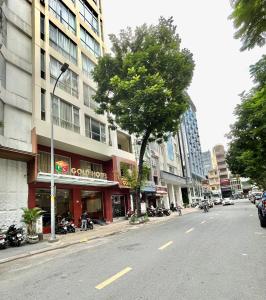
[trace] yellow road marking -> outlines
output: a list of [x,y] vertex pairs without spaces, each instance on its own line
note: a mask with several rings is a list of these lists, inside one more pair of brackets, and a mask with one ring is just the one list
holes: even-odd
[[88,239],[82,239],[81,238],[80,243],[88,241]]
[[190,229],[185,232],[188,233],[189,233],[193,231],[194,229],[195,228],[190,228]]
[[202,224],[206,223],[206,220],[205,220],[200,223]]
[[113,282],[121,277],[133,269],[129,267],[128,267],[124,269],[113,276],[104,281],[96,286],[95,288],[99,290],[102,289]]
[[169,242],[165,244],[159,248],[158,249],[158,250],[162,250],[169,246],[173,243],[173,241],[169,241]]

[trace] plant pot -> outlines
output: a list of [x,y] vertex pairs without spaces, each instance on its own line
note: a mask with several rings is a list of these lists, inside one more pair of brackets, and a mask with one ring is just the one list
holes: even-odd
[[33,244],[40,242],[39,241],[39,237],[36,233],[36,235],[28,235],[27,239],[28,243]]

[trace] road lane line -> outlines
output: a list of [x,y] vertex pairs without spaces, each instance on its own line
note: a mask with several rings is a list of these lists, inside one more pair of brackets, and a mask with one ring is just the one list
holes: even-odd
[[188,233],[189,233],[193,231],[194,229],[195,228],[190,228],[190,229],[185,232]]
[[169,242],[165,244],[159,248],[158,249],[158,250],[162,250],[169,246],[173,243],[173,241],[169,241]]
[[104,281],[96,286],[95,288],[99,290],[103,289],[105,287],[121,277],[124,276],[124,275],[132,270],[132,268],[128,267],[126,267],[126,268],[122,270],[113,276]]
[[200,223],[201,224],[207,223],[206,222],[206,220],[205,220]]

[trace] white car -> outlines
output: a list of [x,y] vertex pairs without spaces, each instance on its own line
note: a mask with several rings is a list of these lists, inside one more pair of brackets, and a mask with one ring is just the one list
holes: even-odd
[[231,199],[230,201],[230,198],[224,198],[222,202],[222,204],[223,206],[228,205],[234,205],[234,203]]

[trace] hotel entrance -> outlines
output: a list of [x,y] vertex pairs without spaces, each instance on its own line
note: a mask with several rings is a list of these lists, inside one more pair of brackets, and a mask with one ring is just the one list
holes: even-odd
[[113,214],[113,218],[120,217],[122,217],[126,215],[126,202],[125,204],[126,197],[123,195],[113,195],[112,198],[112,204]]
[[[70,190],[64,189],[57,189],[56,191],[55,206],[55,212],[56,220],[57,220],[67,215],[68,212],[70,212],[72,216],[73,214],[71,207],[71,195]],[[51,223],[51,206],[50,193],[50,189],[40,188],[42,189],[36,189],[35,196],[36,202],[36,206],[41,208],[41,209],[45,211],[44,215],[43,216],[43,227],[50,227]]]
[[81,191],[82,211],[87,211],[89,215],[90,218],[94,219],[98,219],[103,220],[103,206],[102,201],[103,195],[102,197],[102,192],[92,191],[83,190]]

